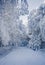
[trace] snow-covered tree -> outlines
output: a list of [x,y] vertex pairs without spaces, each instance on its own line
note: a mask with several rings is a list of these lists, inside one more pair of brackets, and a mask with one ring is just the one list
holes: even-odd
[[45,41],[45,33],[44,35],[45,27],[45,4],[43,4],[37,9],[32,11],[29,16],[28,18],[29,20],[29,35],[30,39],[29,44],[28,46],[33,49],[39,49],[41,45],[42,44],[44,44],[40,42]]
[[27,14],[29,13],[28,9],[28,5],[27,0],[21,0],[21,11],[20,12],[22,15]]
[[[24,39],[25,35],[24,34],[24,30],[22,29],[23,30],[20,29],[22,24],[21,25],[22,21],[20,21],[19,16],[21,15],[20,11],[21,13],[21,10],[23,7],[21,8],[19,5],[19,4],[18,0],[1,0],[0,2],[2,3],[1,6],[1,10],[0,15],[1,13],[0,18],[0,22],[1,20],[0,25],[1,25],[0,28],[0,35],[1,39],[0,40],[2,39],[2,43],[4,46],[9,45],[13,45],[18,46],[22,43],[21,39]],[[26,7],[24,7],[24,8],[25,8]],[[24,12],[25,12],[25,11],[24,10]],[[23,26],[22,25],[22,27],[23,27]]]

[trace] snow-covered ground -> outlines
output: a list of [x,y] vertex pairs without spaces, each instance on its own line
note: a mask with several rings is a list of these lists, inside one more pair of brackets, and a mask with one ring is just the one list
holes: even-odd
[[41,51],[34,51],[30,49],[25,47],[26,48],[22,47],[19,48],[11,50],[13,51],[1,59],[0,60],[0,65],[45,65],[45,53]]
[[5,47],[0,47],[0,59],[7,55],[7,54],[11,52],[13,47],[12,46],[9,46]]

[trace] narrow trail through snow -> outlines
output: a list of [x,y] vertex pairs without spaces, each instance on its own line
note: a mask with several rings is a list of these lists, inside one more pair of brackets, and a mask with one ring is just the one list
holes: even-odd
[[6,56],[0,60],[0,65],[45,65],[45,53],[43,53],[39,51],[34,51],[29,49],[25,47],[26,48],[22,47],[21,49],[21,47],[17,49],[13,49],[11,53],[10,53]]

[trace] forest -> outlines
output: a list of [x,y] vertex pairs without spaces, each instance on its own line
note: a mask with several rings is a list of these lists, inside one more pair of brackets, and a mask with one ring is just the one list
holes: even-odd
[[[30,13],[28,9],[28,4],[27,0],[0,0],[0,47],[4,47],[11,46],[20,47],[24,46],[25,48],[25,46],[34,50],[36,50],[40,49],[45,48],[45,3],[42,3],[37,9],[33,9]],[[27,27],[23,24],[23,20],[20,20],[21,15],[22,16],[24,16],[27,15],[27,21],[28,19]]]

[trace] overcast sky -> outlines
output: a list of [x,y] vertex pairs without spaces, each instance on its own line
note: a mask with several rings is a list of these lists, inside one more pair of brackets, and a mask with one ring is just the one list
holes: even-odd
[[42,4],[45,0],[27,0],[29,7],[30,12],[31,10],[36,8],[40,6],[40,4]]

